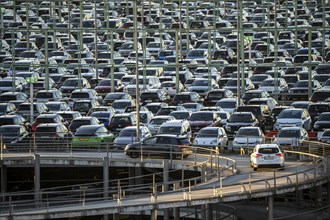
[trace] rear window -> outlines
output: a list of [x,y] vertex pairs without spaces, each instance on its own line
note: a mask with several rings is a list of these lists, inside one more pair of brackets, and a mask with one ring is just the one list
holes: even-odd
[[260,148],[258,152],[264,154],[272,154],[279,153],[279,149],[277,148],[272,148],[274,147],[270,148]]

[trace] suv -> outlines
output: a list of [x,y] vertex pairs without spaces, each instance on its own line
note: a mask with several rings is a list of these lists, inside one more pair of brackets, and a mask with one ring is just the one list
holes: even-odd
[[140,101],[144,106],[146,103],[155,102],[162,102],[169,103],[170,101],[170,97],[164,90],[160,89],[149,89],[151,90],[144,91],[141,93],[140,97]]
[[73,134],[77,131],[77,129],[83,125],[99,125],[101,124],[99,120],[95,117],[89,116],[85,116],[81,117],[78,117],[72,120],[70,124],[69,129]]
[[284,168],[284,164],[285,160],[284,158],[284,154],[280,147],[276,144],[258,144],[253,150],[252,154],[250,156],[250,164],[254,171],[257,171],[258,168],[263,167],[277,167]]
[[36,118],[32,124],[32,132],[36,132],[35,131],[38,125],[48,123],[62,123],[66,126],[68,126],[68,122],[64,120],[65,119],[61,116],[57,114],[41,114]]
[[69,106],[72,107],[75,101],[82,100],[95,100],[99,103],[101,103],[102,99],[102,95],[101,97],[94,89],[77,89],[71,92],[68,102]]
[[234,96],[232,91],[224,89],[214,89],[210,91],[206,94],[204,101],[204,105],[207,106],[214,106],[217,102],[218,101],[223,98],[230,98]]
[[221,127],[221,118],[219,117],[218,116],[216,112],[212,111],[200,111],[198,112],[193,112],[190,117],[189,120],[190,125],[192,130],[194,133],[199,131],[201,128],[209,126],[217,127]]
[[74,111],[79,111],[82,115],[86,115],[91,108],[99,106],[99,102],[95,100],[91,99],[93,100],[78,100],[74,102],[72,109]]
[[150,156],[156,155],[165,156],[165,158],[172,159],[184,157],[188,157],[192,152],[189,147],[192,143],[185,137],[179,137],[175,135],[164,134],[158,135],[147,138],[142,141],[127,145],[125,148],[125,154],[132,158],[137,158],[143,151],[143,155]]
[[181,92],[183,93],[176,94],[172,100],[172,104],[175,105],[176,105],[189,102],[199,102],[199,103],[203,102],[203,100],[198,93],[194,92]]
[[35,131],[34,135],[36,142],[47,143],[58,143],[59,141],[63,141],[70,137],[71,136],[68,129],[64,124],[60,123],[45,123],[47,124],[42,124],[38,125]]
[[0,118],[0,126],[7,125],[23,125],[29,133],[31,130],[31,125],[25,118],[20,115],[1,115]]
[[161,84],[157,76],[146,76],[144,77],[140,76],[137,81],[136,77],[135,79],[134,77],[130,82],[124,89],[124,91],[128,92],[131,96],[135,97],[136,95],[136,83],[138,83],[138,87],[141,92],[143,89],[148,90],[152,89],[156,89],[160,88]]
[[[18,107],[17,113],[24,117],[25,119],[30,120],[31,120],[31,103],[20,103]],[[34,118],[41,114],[47,114],[49,111],[48,107],[43,103],[33,103],[33,116],[32,120],[36,119]]]
[[171,134],[179,136],[185,137],[189,140],[192,140],[192,133],[190,125],[188,121],[186,120],[173,120],[166,122],[161,125],[157,133],[158,134]]
[[274,124],[274,130],[280,130],[284,128],[285,127],[294,127],[299,126],[297,127],[302,127],[307,130],[310,130],[312,127],[312,120],[307,110],[305,109],[298,109],[294,108],[292,109],[286,109],[282,110]]
[[41,102],[56,101],[60,101],[63,97],[61,91],[60,91],[56,89],[52,89],[48,90],[39,90],[35,95],[33,100],[37,102]]
[[79,113],[81,112],[75,111],[58,111],[57,114],[60,115],[70,124],[73,119],[80,117],[81,117],[83,116]]
[[254,114],[257,119],[258,119],[260,128],[265,132],[267,126],[272,126],[273,124],[273,119],[270,114],[269,108],[265,105],[246,105],[244,106],[238,106],[235,111],[236,112],[250,112]]
[[225,127],[226,131],[230,134],[234,134],[242,127],[250,126],[254,127],[259,126],[259,122],[258,120],[253,113],[249,112],[234,112],[230,117],[227,122],[227,124]]
[[136,113],[123,113],[119,114],[115,114],[111,119],[108,128],[112,133],[117,134],[124,128],[128,126],[133,126],[137,124],[137,117]]
[[313,125],[318,118],[321,113],[326,112],[330,112],[330,103],[324,102],[320,102],[316,103],[311,103],[308,107],[308,112],[312,119],[312,120]]

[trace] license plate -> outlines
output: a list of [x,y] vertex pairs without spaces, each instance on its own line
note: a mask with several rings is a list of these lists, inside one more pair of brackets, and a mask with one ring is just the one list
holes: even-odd
[[153,101],[151,100],[146,100],[145,102],[149,103]]
[[80,141],[87,141],[89,139],[87,138],[79,138]]
[[263,158],[265,159],[263,160],[273,160],[275,158],[272,156],[268,156]]

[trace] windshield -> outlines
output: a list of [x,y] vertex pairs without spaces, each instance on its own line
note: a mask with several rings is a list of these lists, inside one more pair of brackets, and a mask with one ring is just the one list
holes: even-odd
[[180,134],[181,130],[181,127],[176,127],[168,126],[170,127],[165,126],[167,127],[160,127],[159,132],[158,130],[158,134]]
[[136,130],[130,129],[129,130],[125,129],[127,130],[122,130],[119,134],[118,136],[121,137],[136,137]]
[[244,136],[257,137],[261,135],[259,134],[258,129],[239,129],[236,136],[242,136],[240,137]]
[[208,86],[208,80],[194,80],[192,84],[192,86]]
[[218,135],[218,130],[216,129],[203,129],[199,131],[196,137],[212,137],[216,138]]
[[167,119],[152,119],[150,122],[150,124],[160,125],[169,120]]
[[213,121],[213,112],[212,114],[201,112],[200,112],[196,114],[192,114],[190,118],[190,121]]
[[17,127],[0,127],[0,134],[3,135],[8,135],[19,134],[19,128]]
[[229,118],[228,122],[251,122],[252,120],[252,119],[251,115],[247,114],[234,114]]
[[284,110],[279,114],[279,118],[301,118],[302,112],[300,111],[289,110],[289,111]]
[[218,101],[217,106],[219,106],[223,108],[236,108],[236,102],[226,102],[222,101],[224,102],[219,102]]
[[298,130],[280,130],[279,135],[278,133],[278,137],[289,137],[287,138],[292,137],[296,137],[294,138],[300,137],[300,131]]

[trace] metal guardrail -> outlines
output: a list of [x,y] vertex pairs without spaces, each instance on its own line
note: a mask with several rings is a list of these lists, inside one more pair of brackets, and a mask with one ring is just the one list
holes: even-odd
[[[127,180],[119,180],[108,182],[111,187],[106,190],[106,196],[102,187],[97,187],[95,183],[58,188],[49,189],[45,189],[41,191],[37,201],[35,198],[35,192],[21,192],[5,194],[1,194],[1,209],[5,215],[11,215],[15,212],[27,211],[36,209],[49,211],[54,208],[62,207],[69,204],[86,206],[98,202],[111,201],[115,201],[117,206],[122,206],[123,202],[137,198],[141,198],[141,196],[131,195],[131,192],[141,192],[144,196],[150,195],[150,204],[156,204],[160,202],[159,198],[166,194],[163,183],[156,183],[153,175],[154,182],[146,184],[140,184],[132,186],[124,186],[119,182]],[[237,174],[242,176],[242,180],[248,179],[242,182],[228,185],[228,186],[223,185],[223,180],[224,176],[221,174],[225,171],[217,160],[226,158],[221,156],[217,150],[212,151],[208,161],[201,166],[208,164],[208,168],[211,172],[193,179],[184,179],[177,181],[169,182],[169,190],[182,195],[181,199],[185,201],[187,200],[191,201],[195,199],[194,191],[198,190],[198,183],[211,179],[218,184],[210,191],[214,198],[218,197],[223,198],[229,196],[225,191],[227,187],[236,187],[238,195],[246,195],[252,197],[261,192],[260,185],[261,183],[263,191],[275,192],[285,187],[296,186],[308,182],[314,182],[320,179],[329,178],[329,171],[325,165],[325,161],[324,157],[315,155],[309,153],[286,150],[286,155],[292,154],[299,157],[299,160],[307,160],[308,162],[300,166],[310,166],[303,169],[298,166],[295,172],[290,174],[280,175],[275,171],[272,177],[263,179],[253,177],[253,175],[245,176],[248,174]],[[230,161],[234,162],[225,168],[234,171],[236,163],[228,158],[226,162]],[[311,167],[310,161],[314,162]],[[20,198],[18,201],[14,198]],[[100,182],[99,185],[104,184]]]

